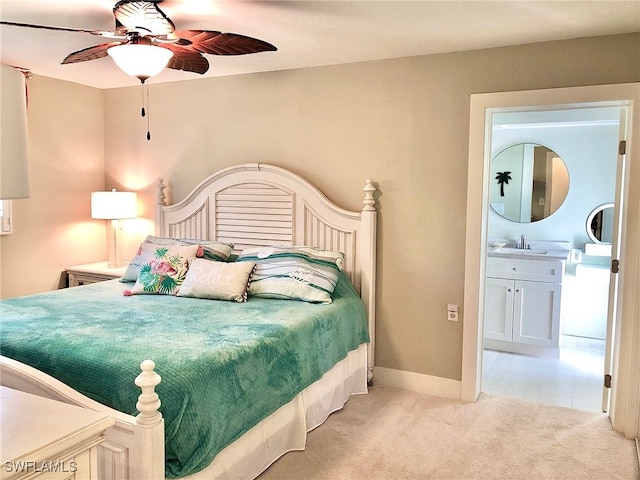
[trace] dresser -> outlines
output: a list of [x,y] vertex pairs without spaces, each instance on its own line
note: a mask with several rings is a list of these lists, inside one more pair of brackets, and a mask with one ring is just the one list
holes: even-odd
[[0,470],[0,479],[75,480],[97,480],[98,445],[104,440],[104,431],[115,423],[115,419],[107,414],[52,400],[5,387],[0,387],[0,416],[2,427],[0,442],[1,461]]

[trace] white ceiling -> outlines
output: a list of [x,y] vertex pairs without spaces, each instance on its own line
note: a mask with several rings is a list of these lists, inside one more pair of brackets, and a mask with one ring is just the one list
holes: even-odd
[[[166,0],[159,5],[176,25],[177,29],[205,29],[239,33],[264,40],[277,46],[279,51],[232,57],[206,55],[211,65],[207,76],[222,76],[261,71],[269,71],[485,48],[545,41],[640,31],[640,1],[522,0],[487,1],[398,1],[361,1]],[[59,65],[66,54],[103,42],[100,38],[84,33],[37,30],[2,25],[0,29],[1,63],[27,68],[34,73],[100,88],[136,85],[138,81],[119,70],[109,57],[78,64]],[[95,30],[111,30],[115,27],[112,11],[115,0],[0,0],[0,19],[6,21]],[[154,83],[200,78],[198,74],[166,70],[153,79]]]

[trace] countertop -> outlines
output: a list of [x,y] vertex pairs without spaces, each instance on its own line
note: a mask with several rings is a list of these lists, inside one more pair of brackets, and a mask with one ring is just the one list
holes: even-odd
[[488,256],[493,257],[539,260],[567,261],[570,251],[570,242],[560,241],[530,241],[527,248],[516,248],[516,241],[506,241],[506,246],[497,248],[490,245],[498,240],[490,240],[487,252]]

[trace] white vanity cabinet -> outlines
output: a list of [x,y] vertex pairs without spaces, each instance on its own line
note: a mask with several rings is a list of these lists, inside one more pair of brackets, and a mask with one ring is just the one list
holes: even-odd
[[564,261],[537,258],[533,259],[489,256],[487,260],[487,276],[485,296],[485,347],[490,349],[536,355],[556,356],[559,352],[560,313],[562,280],[564,273]]

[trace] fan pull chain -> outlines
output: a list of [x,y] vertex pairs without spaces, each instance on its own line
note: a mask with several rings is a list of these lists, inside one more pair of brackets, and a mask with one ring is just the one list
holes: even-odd
[[144,117],[146,116],[145,105],[145,84],[143,83],[141,84],[142,88],[141,93],[142,91],[141,105],[142,103],[141,112],[141,117],[145,118]]
[[[149,103],[149,98],[150,100],[149,93],[149,88],[148,84],[145,84],[146,92],[146,100],[147,110],[150,110]],[[147,118],[147,139],[149,142],[151,138],[150,129],[150,115],[148,115]]]
[[150,116],[147,115],[147,111],[149,110],[149,92],[147,83],[143,83],[142,97],[142,101],[141,116],[147,118],[147,133],[146,137],[148,141],[151,139],[150,128]]

